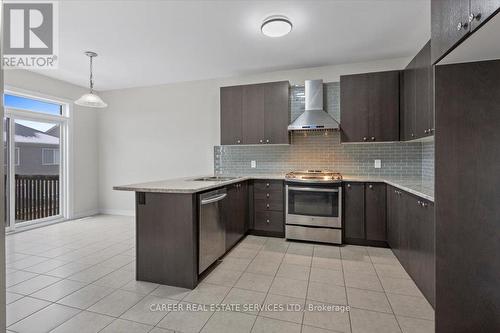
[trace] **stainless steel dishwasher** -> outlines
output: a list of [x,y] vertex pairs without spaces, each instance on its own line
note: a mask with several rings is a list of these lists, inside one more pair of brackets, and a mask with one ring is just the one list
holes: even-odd
[[219,189],[205,193],[204,193],[199,196],[199,270],[198,274],[200,274],[225,253],[225,226],[222,211],[222,202],[227,195],[226,193],[226,189]]

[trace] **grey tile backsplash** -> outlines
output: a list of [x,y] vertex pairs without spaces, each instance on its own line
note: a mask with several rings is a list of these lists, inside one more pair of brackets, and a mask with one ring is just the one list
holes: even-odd
[[[434,142],[409,142],[349,144],[340,144],[340,133],[335,131],[313,131],[309,132],[294,132],[291,137],[291,145],[256,145],[214,146],[214,165],[215,173],[221,175],[232,175],[284,173],[294,170],[313,169],[326,169],[340,172],[345,175],[358,176],[380,176],[423,179],[425,181],[433,181],[434,157]],[[324,107],[335,119],[340,120],[339,89],[339,82],[324,84]],[[292,121],[304,111],[304,87],[292,87],[290,96]],[[382,168],[374,168],[374,159],[380,159],[382,163]],[[251,160],[256,161],[256,168],[251,168]]]

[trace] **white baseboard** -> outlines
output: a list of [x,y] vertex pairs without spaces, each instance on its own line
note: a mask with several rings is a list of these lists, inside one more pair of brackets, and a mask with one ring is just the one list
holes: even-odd
[[91,216],[97,215],[100,213],[98,209],[93,209],[88,211],[78,212],[74,213],[70,218],[71,219],[78,219]]
[[111,215],[131,216],[135,216],[135,211],[133,210],[125,210],[107,209],[100,209],[99,212],[100,214]]

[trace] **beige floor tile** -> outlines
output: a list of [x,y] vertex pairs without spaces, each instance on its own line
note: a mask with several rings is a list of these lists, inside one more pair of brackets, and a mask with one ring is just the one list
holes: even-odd
[[397,321],[398,321],[403,333],[435,333],[435,322],[429,320],[410,318],[401,316],[397,316]]
[[114,290],[111,288],[93,285],[88,285],[59,300],[57,303],[65,305],[82,309],[85,309],[94,304],[112,292]]
[[170,304],[177,304],[178,301],[169,299],[152,296],[147,296],[119,317],[122,319],[129,320],[153,326],[157,324],[169,311],[160,311],[162,310],[155,307],[158,306],[167,306]]
[[276,252],[264,250],[261,250],[254,259],[263,262],[281,263],[286,253],[282,252]]
[[151,333],[175,333],[175,331],[162,328],[158,327],[154,327],[151,331],[148,332]]
[[7,291],[16,293],[21,294],[28,295],[59,281],[60,279],[55,277],[43,275],[40,275],[33,278],[20,283],[8,288]]
[[403,278],[410,279],[409,275],[408,274],[401,265],[384,264],[376,263],[374,265],[376,271],[379,276],[379,277],[398,278]]
[[311,269],[309,280],[313,282],[328,283],[342,286],[345,285],[343,271],[339,270],[333,270],[315,267],[313,266]]
[[158,287],[154,289],[151,293],[151,295],[159,297],[167,298],[177,300],[181,300],[187,296],[192,291],[189,289],[165,285],[159,285]]
[[234,248],[227,256],[227,257],[234,258],[253,259],[257,254],[259,250],[258,249],[240,248]]
[[342,263],[341,259],[334,258],[330,258],[318,257],[314,256],[312,260],[312,267],[314,268],[318,268],[343,271],[342,270]]
[[87,264],[83,264],[75,262],[71,262],[64,265],[47,272],[44,274],[62,278],[66,278],[70,276],[86,269],[90,267],[92,265]]
[[8,288],[12,286],[20,283],[24,281],[28,280],[37,276],[38,274],[30,272],[14,270],[13,272],[6,274],[6,287]]
[[311,310],[309,305],[318,306],[328,306],[328,304],[317,302],[307,302],[306,309],[304,313],[304,318],[303,323],[304,325],[316,327],[324,329],[331,330],[338,332],[350,333],[350,327],[349,316],[348,312],[336,311],[317,311],[317,309]]
[[185,333],[195,333],[200,331],[209,319],[212,316],[213,312],[207,311],[189,311],[185,310],[183,311],[174,311],[167,314],[158,324],[159,327]]
[[389,314],[371,311],[353,308],[352,308],[350,312],[351,323],[352,327],[352,333],[401,333],[401,331],[394,315],[393,314]]
[[238,281],[234,286],[234,287],[242,289],[246,289],[255,291],[266,292],[268,291],[270,287],[273,280],[273,276],[258,274],[244,272]]
[[303,312],[294,310],[296,306],[304,307],[304,299],[290,297],[278,295],[268,294],[264,303],[264,309],[258,314],[261,316],[274,319],[287,321],[296,323],[300,324],[302,322]]
[[315,257],[322,258],[335,258],[339,259],[341,258],[340,251],[340,247],[336,246],[322,245],[315,245],[314,248],[314,252],[313,256]]
[[280,253],[285,253],[289,245],[290,244],[285,241],[281,240],[273,240],[269,239],[262,249],[264,251]]
[[50,260],[49,259],[49,258],[34,256],[29,256],[20,260],[7,264],[7,267],[10,268],[21,270],[38,264],[42,262]]
[[224,286],[231,287],[235,284],[241,275],[243,271],[236,271],[218,268],[215,269],[202,281],[207,283]]
[[344,277],[346,286],[361,289],[371,290],[383,292],[382,286],[377,276],[370,274],[364,274],[348,272],[344,272]]
[[13,331],[21,333],[27,333],[48,332],[78,314],[81,310],[57,304],[52,304],[37,312],[9,327]]
[[386,293],[381,292],[351,288],[347,288],[347,292],[348,304],[352,307],[369,310],[381,312],[392,313],[392,310],[385,294]]
[[262,305],[266,297],[266,293],[253,291],[244,289],[232,288],[222,302],[225,304],[234,304],[239,305],[240,309],[236,311],[249,313],[254,315],[258,314],[258,310],[255,304]]
[[362,248],[342,247],[341,249],[340,247],[341,256],[342,260],[357,261],[372,263],[368,252],[365,248]]
[[249,333],[256,319],[256,316],[244,313],[236,312],[216,312],[208,321],[200,332],[205,333]]
[[68,262],[55,259],[51,259],[46,261],[45,261],[33,266],[24,269],[27,271],[42,274],[64,265]]
[[224,257],[221,264],[218,267],[222,269],[227,269],[237,271],[243,271],[247,268],[251,261],[251,259],[247,258],[234,258]]
[[282,263],[284,264],[281,264],[277,272],[276,276],[291,279],[307,281],[309,280],[310,267],[297,265],[288,264]]
[[86,286],[88,284],[80,282],[68,280],[64,279],[55,283],[36,292],[32,294],[32,296],[41,299],[53,302],[55,302],[68,295]]
[[278,320],[273,319],[259,316],[256,320],[252,329],[251,333],[301,333],[301,325],[299,324]]
[[19,321],[49,305],[51,303],[44,301],[29,297],[24,297],[6,306],[6,323],[7,327]]
[[309,282],[309,286],[307,292],[307,299],[320,302],[332,304],[347,305],[346,291],[345,287],[326,283],[313,282]]
[[191,303],[206,304],[208,305],[221,303],[231,288],[222,286],[205,283],[201,283],[184,298],[183,300]]
[[143,324],[125,320],[121,319],[117,319],[103,329],[100,333],[145,333],[149,332],[154,327],[147,325]]
[[135,271],[130,271],[126,269],[119,269],[93,282],[94,284],[113,288],[120,288],[125,285],[131,281],[135,280]]
[[158,284],[144,281],[138,281],[134,279],[125,285],[121,287],[120,288],[120,289],[130,291],[132,292],[146,295],[150,293],[154,290],[159,286]]
[[383,264],[396,265],[400,265],[400,263],[397,258],[393,255],[370,255],[370,256],[372,263]]
[[68,279],[83,282],[91,283],[107,275],[115,270],[115,268],[99,264],[94,266],[93,266],[72,275],[68,277]]
[[275,276],[280,266],[281,260],[277,261],[270,261],[256,257],[248,266],[246,270],[246,272],[257,274],[262,274],[266,275]]
[[342,259],[342,263],[344,272],[348,273],[357,274],[366,274],[375,275],[376,277],[376,272],[372,263],[370,262],[347,260]]
[[336,332],[329,330],[323,329],[321,328],[304,325],[302,325],[302,329],[301,333],[336,333]]
[[294,254],[286,253],[283,259],[283,263],[288,264],[302,265],[303,266],[309,267],[311,266],[312,256],[306,256],[298,254]]
[[98,302],[91,306],[87,309],[88,311],[95,312],[109,316],[118,317],[140,301],[144,296],[144,295],[132,293],[132,292],[121,290],[117,290],[112,293],[98,301]]
[[18,294],[7,292],[6,293],[6,304],[9,304],[25,296],[25,295]]
[[414,280],[395,278],[381,277],[380,279],[382,286],[386,292],[413,296],[417,296],[422,297],[422,294],[416,285],[413,281]]
[[306,281],[295,280],[286,278],[276,277],[273,282],[270,289],[269,288],[269,293],[279,295],[305,299],[307,292],[307,288],[308,282]]
[[294,254],[308,256],[313,256],[314,246],[313,244],[291,242],[288,248],[286,253],[290,254]]
[[69,320],[65,322],[61,325],[54,329],[51,333],[96,333],[101,331],[105,327],[111,323],[115,318],[95,313],[83,311]]
[[434,320],[434,310],[430,305],[425,298],[419,297],[387,293],[387,296],[394,312],[397,315],[406,316],[410,317],[430,320]]

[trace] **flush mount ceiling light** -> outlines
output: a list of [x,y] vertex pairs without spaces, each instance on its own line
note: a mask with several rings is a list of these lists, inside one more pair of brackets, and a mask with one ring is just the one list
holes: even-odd
[[90,51],[86,51],[84,54],[89,57],[90,61],[90,92],[81,96],[78,100],[75,101],[75,104],[82,106],[96,108],[104,108],[108,105],[97,95],[93,91],[93,85],[94,87],[93,78],[93,57],[97,57],[97,53]]
[[291,22],[287,17],[279,15],[275,15],[269,17],[264,20],[261,26],[261,30],[263,34],[269,37],[281,37],[286,35],[291,32],[293,26]]

